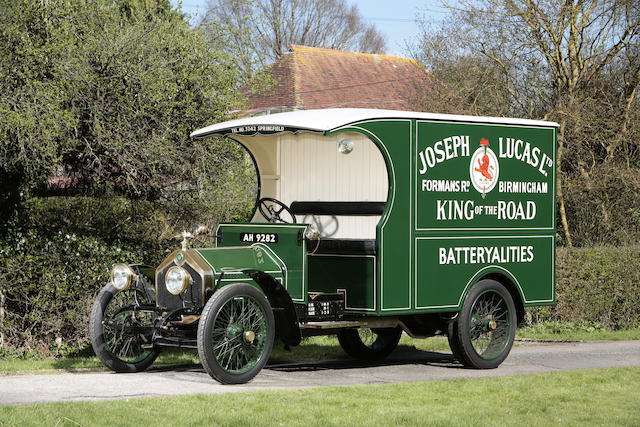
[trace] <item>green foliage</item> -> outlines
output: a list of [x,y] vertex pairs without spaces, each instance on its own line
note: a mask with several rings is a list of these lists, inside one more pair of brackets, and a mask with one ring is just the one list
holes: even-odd
[[[536,308],[529,311],[529,320],[535,323],[549,320],[559,322],[554,324],[559,334],[571,329],[581,329],[597,331],[603,329],[628,329],[640,327],[640,263],[640,248],[636,247],[575,249],[563,248],[557,250],[556,289],[557,306]],[[549,327],[553,329],[554,322]]]
[[[110,265],[118,262],[156,265],[172,250],[179,246],[178,230],[190,228],[197,218],[183,216],[184,212],[179,203],[167,202],[133,201],[123,197],[106,198],[76,197],[68,198],[56,197],[52,198],[31,198],[23,207],[22,227],[0,241],[0,289],[6,297],[5,318],[0,320],[0,328],[5,334],[5,346],[16,354],[65,354],[83,349],[88,343],[87,331],[88,315],[97,292],[108,280]],[[240,204],[241,210],[229,206],[224,212],[207,216],[210,230],[215,230],[215,222],[230,219],[246,220],[252,212]],[[210,247],[212,238],[194,243]]]
[[[251,214],[257,190],[256,174],[249,156],[238,145],[215,138],[192,140],[188,133],[206,124],[227,118],[227,113],[240,107],[236,94],[238,69],[220,47],[192,28],[168,0],[111,0],[60,2],[45,2],[25,0],[0,0],[0,289],[6,297],[6,315],[0,326],[8,346],[19,351],[61,352],[76,349],[86,343],[87,315],[97,290],[106,282],[110,263],[121,262],[159,263],[169,249],[177,247],[176,234],[197,224],[207,224],[211,230],[221,220],[244,220]],[[48,194],[47,180],[52,176],[70,184],[83,196],[47,198],[34,196]]]
[[188,133],[205,124],[221,120],[240,105],[236,95],[237,71],[229,57],[186,22],[167,0],[140,0],[56,2],[35,2],[28,0],[0,0],[0,198],[3,210],[0,214],[0,222],[6,223],[17,203],[33,189],[44,187],[47,178],[54,175],[70,178],[97,194],[105,191],[145,200],[165,200],[186,199],[181,206],[196,209],[210,209],[220,182],[228,182],[228,172],[243,172],[242,151],[214,139],[192,140]]
[[30,232],[25,234],[18,233],[0,248],[0,279],[6,299],[6,315],[0,326],[3,330],[9,347],[18,347],[27,352],[35,350],[45,354],[52,351],[73,349],[86,343],[86,327],[93,298],[102,284],[107,283],[110,264],[116,261],[132,262],[154,256],[141,248],[130,245],[107,244],[95,237],[58,232],[48,238],[43,238],[35,233]]

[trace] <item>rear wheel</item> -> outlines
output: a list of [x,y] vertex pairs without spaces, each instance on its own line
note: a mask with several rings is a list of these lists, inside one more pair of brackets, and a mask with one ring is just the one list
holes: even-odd
[[379,360],[385,358],[396,348],[402,333],[402,329],[398,328],[360,328],[358,329],[345,329],[340,331],[337,336],[340,344],[344,351],[349,355],[357,359],[366,360]]
[[255,377],[265,365],[271,353],[275,332],[275,324],[272,309],[264,294],[251,285],[239,283],[226,286],[214,293],[203,309],[198,328],[197,340],[199,356],[202,364],[209,375],[221,383],[226,384],[246,383]]
[[517,319],[515,305],[511,296],[507,289],[497,281],[486,279],[478,282],[471,290],[467,296],[457,320],[449,325],[449,343],[453,353],[465,366],[481,369],[490,369],[498,367],[507,357],[512,347],[515,336]]
[[96,355],[107,367],[116,372],[124,372],[128,373],[143,371],[151,365],[159,354],[159,349],[145,349],[141,346],[150,340],[140,330],[141,325],[150,325],[153,321],[153,314],[148,312],[135,312],[127,307],[150,303],[145,293],[140,289],[133,287],[119,292],[109,283],[99,293],[93,306],[90,317],[90,333],[91,343]]

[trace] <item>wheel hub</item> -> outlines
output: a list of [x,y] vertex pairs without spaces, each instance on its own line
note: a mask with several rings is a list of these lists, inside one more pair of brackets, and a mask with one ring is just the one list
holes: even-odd
[[249,343],[253,343],[253,342],[255,339],[255,332],[251,331],[245,331],[244,334],[244,339]]
[[481,325],[481,329],[485,332],[489,332],[493,331],[498,328],[497,322],[493,319],[493,315],[482,316],[472,316],[471,323],[471,328],[476,327],[476,325]]
[[227,327],[225,333],[225,337],[228,339],[232,339],[236,337],[242,333],[243,327],[236,323],[233,323]]

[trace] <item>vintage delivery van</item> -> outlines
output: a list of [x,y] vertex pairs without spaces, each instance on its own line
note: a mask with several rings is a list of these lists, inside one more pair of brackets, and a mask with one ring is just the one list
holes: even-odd
[[302,336],[336,333],[344,350],[355,358],[381,359],[394,350],[403,331],[416,338],[447,334],[453,354],[465,367],[495,368],[507,357],[525,307],[554,304],[555,190],[555,122],[366,109],[331,109],[300,111],[239,119],[205,127],[192,133],[192,138],[226,137],[243,146],[253,158],[260,184],[253,216],[247,223],[219,224],[214,248],[189,248],[186,241],[158,267],[116,264],[111,279],[98,296],[91,315],[92,343],[97,355],[113,370],[132,373],[149,367],[163,346],[196,347],[205,370],[223,384],[250,381],[267,363],[275,338],[292,347],[300,343]]

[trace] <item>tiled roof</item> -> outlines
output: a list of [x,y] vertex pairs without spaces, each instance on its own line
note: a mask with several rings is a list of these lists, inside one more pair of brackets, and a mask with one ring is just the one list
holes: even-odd
[[248,97],[248,110],[244,114],[254,114],[265,110],[278,111],[297,109],[339,108],[349,107],[356,108],[376,108],[412,111],[416,109],[416,99],[437,84],[435,78],[416,61],[408,59],[384,55],[347,52],[328,49],[293,45],[289,52],[277,60],[269,70],[275,81],[274,87],[263,93],[251,93]]

